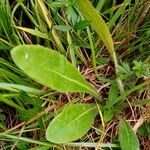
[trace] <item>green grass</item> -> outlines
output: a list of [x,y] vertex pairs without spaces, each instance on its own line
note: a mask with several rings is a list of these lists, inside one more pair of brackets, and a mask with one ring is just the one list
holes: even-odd
[[[104,31],[99,29],[95,29],[95,21],[91,28],[91,22],[84,18],[88,19],[78,6],[75,1],[71,0],[64,1],[44,0],[32,0],[28,1],[14,0],[1,0],[0,3],[0,92],[0,150],[11,149],[19,149],[42,150],[51,149],[78,149],[83,146],[90,150],[93,147],[103,147],[103,149],[115,149],[120,146],[118,139],[119,118],[123,118],[129,123],[134,130],[137,125],[135,132],[140,142],[140,148],[144,150],[149,146],[149,126],[144,126],[149,123],[150,113],[150,99],[149,95],[150,77],[150,9],[150,0],[145,0],[132,2],[128,0],[121,1],[122,3],[117,0],[109,1],[111,0],[91,0],[92,4],[105,21],[110,33],[113,41],[114,51],[111,52],[107,43],[100,35]],[[22,44],[38,44],[55,50],[67,58],[81,73],[88,82],[92,84],[102,97],[101,99],[96,99],[91,95],[83,93],[61,93],[57,91],[36,82],[29,77],[15,65],[11,57],[10,52],[14,47]],[[78,140],[74,142],[62,144],[54,144],[46,140],[45,132],[49,123],[56,115],[60,113],[65,106],[77,103],[88,103],[96,104],[99,112],[89,132]],[[115,63],[112,53],[114,53],[117,60],[117,66]],[[118,79],[124,91],[120,91],[120,86],[118,86]],[[142,118],[143,120],[139,127],[138,124]]]

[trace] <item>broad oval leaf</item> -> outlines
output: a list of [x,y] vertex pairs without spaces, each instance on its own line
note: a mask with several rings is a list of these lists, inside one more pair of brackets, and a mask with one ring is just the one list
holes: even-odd
[[120,121],[119,128],[119,139],[122,150],[139,150],[139,143],[138,139],[136,135],[133,131],[131,127],[125,120],[121,119]]
[[98,98],[99,98],[99,94],[96,91],[82,76],[72,64],[68,62],[66,58],[62,55],[55,51],[45,47],[38,45],[22,45],[15,47],[11,52],[12,59],[13,59],[17,66],[33,79],[42,84],[53,89],[57,90],[61,92],[86,92],[91,94]]
[[80,138],[87,133],[87,132],[91,127],[93,123],[96,112],[97,112],[96,107],[93,107],[93,105],[85,104],[74,104],[67,106],[63,111],[52,120],[47,129],[46,133],[46,137],[48,141],[55,143],[67,143],[76,140]]

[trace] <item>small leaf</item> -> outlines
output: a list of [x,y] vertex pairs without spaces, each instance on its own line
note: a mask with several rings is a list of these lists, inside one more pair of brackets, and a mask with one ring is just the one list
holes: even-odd
[[58,30],[66,32],[70,30],[70,27],[66,25],[55,25],[54,28]]
[[25,142],[27,141],[22,141],[20,140],[16,143],[16,147],[19,149],[26,150],[24,149],[29,149],[29,143]]
[[122,150],[139,150],[139,143],[138,139],[136,135],[133,131],[131,127],[125,120],[121,119],[120,121],[119,128],[119,139]]
[[76,31],[78,30],[85,29],[89,24],[90,23],[86,20],[82,20],[84,21],[80,20],[82,21],[77,22],[74,27],[75,32]]
[[77,23],[78,16],[75,10],[72,6],[67,6],[66,10],[65,14],[66,12],[67,18],[68,20],[74,24],[75,24],[76,21]]
[[95,107],[92,106],[94,105],[84,104],[73,104],[68,106],[61,112],[61,113],[52,120],[47,129],[46,133],[46,137],[48,141],[55,143],[65,143],[73,141],[78,139],[85,135],[91,127],[93,123],[96,112],[97,112]]
[[107,110],[105,110],[103,115],[105,123],[106,122],[107,122],[111,120],[113,118],[114,114],[113,110],[111,109]]
[[109,91],[108,97],[108,101],[114,101],[118,96],[119,90],[117,84],[117,82],[116,81],[112,81],[112,84]]
[[96,91],[82,76],[72,64],[67,61],[65,57],[57,52],[45,47],[37,45],[22,45],[14,48],[11,52],[12,57],[17,66],[33,79],[46,86],[59,91],[62,92],[86,92],[91,94],[98,98],[99,98],[99,94]]
[[65,4],[62,2],[57,2],[59,1],[55,2],[51,2],[50,6],[51,4],[51,7],[56,8],[64,7]]
[[35,106],[35,107],[28,109],[24,109],[26,110],[19,111],[19,116],[22,121],[27,121],[34,117],[35,115],[36,117],[36,115],[40,110],[40,108]]
[[146,137],[150,137],[150,122],[145,122],[138,130],[140,135],[145,138]]

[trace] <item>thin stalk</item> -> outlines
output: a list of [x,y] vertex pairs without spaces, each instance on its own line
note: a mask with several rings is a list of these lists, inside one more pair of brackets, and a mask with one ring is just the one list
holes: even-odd
[[71,36],[68,30],[67,34],[67,38],[69,46],[70,54],[72,64],[76,67],[76,61],[75,56],[74,49],[72,41]]
[[[68,143],[63,145],[75,147],[83,147],[90,148],[98,146],[97,145],[97,143],[90,143],[86,142],[86,143],[81,142],[83,143],[75,142],[73,143]],[[117,148],[120,146],[116,144],[106,143],[101,143],[99,149],[100,147],[103,148],[101,147],[105,148],[107,147],[110,148],[108,147]]]
[[60,150],[62,150],[61,147],[55,144],[47,142],[37,141],[39,140],[34,140],[30,138],[22,137],[15,136],[13,135],[4,134],[3,136],[7,137],[6,138],[18,140],[24,141],[30,143],[32,143],[45,146],[52,147],[56,147]]
[[66,52],[61,42],[61,40],[60,40],[58,35],[57,34],[55,29],[53,28],[52,30],[52,21],[49,15],[49,13],[43,1],[44,0],[38,0],[38,2],[42,10],[42,12],[48,25],[49,29],[51,29],[53,37],[61,53],[65,55],[66,53]]
[[101,142],[103,141],[105,134],[105,125],[102,112],[101,109],[102,111],[101,107],[102,106],[98,104],[97,99],[96,101],[96,105],[101,119],[102,125],[102,129],[103,127],[102,131],[101,136],[98,142],[97,143],[96,148],[94,149],[98,150],[99,148],[99,146],[100,148],[102,143]]
[[90,31],[89,27],[87,27],[87,31],[90,43],[91,50],[92,54],[92,61],[93,69],[97,77],[96,61],[95,49],[94,45],[91,32]]
[[26,7],[26,5],[25,7],[23,3],[20,3],[20,5],[25,12],[26,14],[35,26],[38,27],[38,25],[35,20],[32,16],[28,11]]

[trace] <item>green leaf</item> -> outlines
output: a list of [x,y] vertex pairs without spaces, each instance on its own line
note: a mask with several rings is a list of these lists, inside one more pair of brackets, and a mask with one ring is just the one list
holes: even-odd
[[0,104],[2,102],[6,104],[19,110],[23,110],[23,108],[18,105],[11,100],[8,99],[0,95]]
[[150,122],[145,122],[138,130],[140,135],[145,138],[150,136]]
[[[118,74],[118,63],[114,47],[113,41],[107,25],[99,13],[92,5],[89,0],[78,0],[77,3],[77,5],[81,11],[86,20],[89,21],[93,29],[96,31],[100,38],[103,42],[108,50],[108,51],[110,54],[114,62],[115,66],[116,74]],[[120,93],[124,93],[124,89],[122,83],[122,81],[118,78],[117,77],[117,81],[119,89],[122,92]]]
[[103,117],[105,122],[107,122],[111,120],[113,118],[114,114],[113,110],[111,109],[107,110],[104,110],[104,112]]
[[131,127],[125,120],[121,119],[120,121],[119,128],[119,139],[122,150],[139,150],[139,143],[138,139],[136,135],[133,131]]
[[28,121],[29,120],[35,116],[36,116],[36,115],[41,109],[42,105],[42,101],[39,99],[35,99],[31,98],[28,94],[23,91],[21,91],[19,95],[20,98],[23,103],[23,104],[28,106],[27,109],[20,111],[19,110],[19,115],[20,119],[24,121]]
[[6,130],[6,128],[3,124],[3,123],[0,122],[0,129]]
[[23,149],[21,150],[29,149],[29,143],[28,143],[24,141],[20,141],[22,140],[18,141],[16,144],[16,146],[19,150]]
[[13,90],[12,91],[20,90],[30,93],[37,94],[41,94],[45,92],[45,91],[40,90],[32,88],[33,87],[30,87],[22,85],[7,83],[5,83],[1,82],[0,85],[0,89],[11,90],[9,91]]
[[114,60],[113,52],[114,54],[114,47],[112,38],[108,28],[105,22],[102,18],[98,12],[92,5],[89,1],[90,0],[79,0],[77,3],[78,6],[86,20],[89,21],[94,30],[95,30],[106,46],[111,55],[112,55],[112,56]]
[[112,84],[109,91],[108,96],[108,101],[114,101],[118,96],[119,90],[117,84],[117,82],[116,81],[112,81]]
[[106,104],[103,108],[104,109],[109,109],[118,102],[121,101],[122,101],[126,98],[125,97],[129,95],[135,91],[136,91],[143,88],[144,86],[150,83],[149,81],[147,81],[145,82],[133,87],[133,88],[127,91],[123,94],[119,96],[115,99],[112,101],[108,101],[110,102]]
[[73,25],[77,22],[78,18],[78,16],[75,10],[72,6],[67,6],[66,11],[67,18],[71,23],[72,21]]
[[56,25],[53,27],[57,30],[63,31],[66,32],[70,30],[70,27],[67,25]]
[[27,121],[34,117],[34,115],[35,117],[37,113],[40,112],[41,109],[40,108],[35,106],[35,107],[28,109],[24,109],[26,110],[19,111],[19,116],[22,121]]
[[96,91],[82,76],[72,64],[67,61],[65,57],[57,52],[45,47],[37,45],[22,45],[15,47],[11,52],[12,57],[17,66],[33,79],[46,86],[59,91],[62,92],[86,92],[91,94],[98,98],[100,98],[99,94]]
[[23,103],[23,104],[27,104],[25,103],[30,104],[34,106],[41,107],[42,107],[42,100],[37,98],[33,98],[29,96],[26,92],[22,91],[20,91],[19,96],[21,100]]
[[95,107],[92,106],[94,105],[84,104],[74,104],[67,106],[63,111],[52,120],[47,129],[46,133],[46,137],[48,141],[55,143],[67,143],[78,139],[85,135],[91,127],[93,123],[96,112],[97,112]]
[[84,21],[80,20],[82,21],[77,22],[74,27],[75,32],[76,31],[78,30],[85,29],[89,24],[90,23],[86,20],[82,20]]

